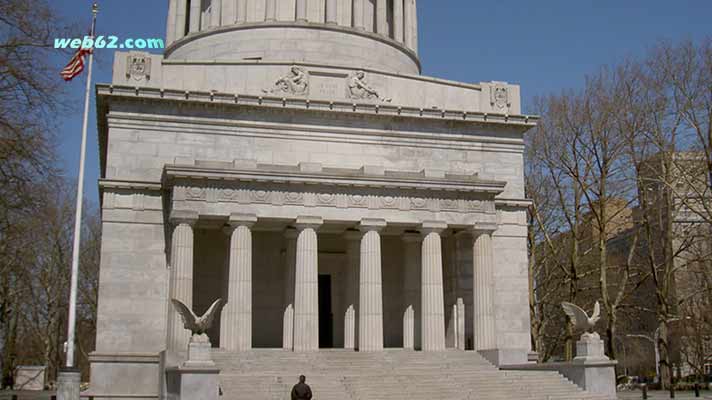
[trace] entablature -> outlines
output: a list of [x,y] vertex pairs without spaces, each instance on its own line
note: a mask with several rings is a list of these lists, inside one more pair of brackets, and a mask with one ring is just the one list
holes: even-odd
[[173,210],[191,210],[203,215],[228,215],[235,212],[251,212],[262,218],[288,219],[298,215],[317,214],[330,221],[352,221],[364,218],[383,218],[396,223],[409,224],[430,220],[443,220],[455,225],[468,225],[497,219],[495,197],[504,191],[505,182],[483,180],[475,176],[453,175],[436,171],[406,172],[390,171],[366,166],[360,169],[322,168],[319,164],[309,163],[292,166],[253,164],[251,168],[243,165],[236,167],[234,163],[205,162],[209,167],[196,161],[195,165],[167,165],[164,169],[163,186],[171,195],[170,205]]

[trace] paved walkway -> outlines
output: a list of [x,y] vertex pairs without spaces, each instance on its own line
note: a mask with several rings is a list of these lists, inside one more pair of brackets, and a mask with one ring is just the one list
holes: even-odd
[[[708,391],[702,391],[699,398],[695,398],[694,392],[676,392],[675,400],[703,400],[712,399],[712,392]],[[638,400],[642,399],[642,391],[637,390],[635,391],[619,392],[618,395],[619,400]],[[648,391],[648,400],[666,400],[670,399],[669,392],[665,391]]]

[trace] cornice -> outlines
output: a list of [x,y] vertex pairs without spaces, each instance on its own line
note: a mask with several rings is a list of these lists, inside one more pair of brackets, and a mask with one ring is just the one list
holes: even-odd
[[101,191],[105,189],[126,189],[135,190],[158,191],[162,191],[162,186],[160,182],[132,181],[117,180],[105,179],[99,179],[98,185]]
[[339,169],[324,168],[321,172],[305,172],[280,166],[259,165],[254,169],[222,168],[210,168],[197,166],[179,165],[165,165],[163,183],[166,188],[173,187],[175,180],[251,182],[304,185],[318,185],[325,186],[412,190],[418,190],[434,192],[447,192],[476,193],[496,196],[504,191],[507,182],[483,180],[473,176],[464,176],[446,175],[442,178],[426,177],[424,173],[415,173],[409,174],[386,171],[382,176],[369,176],[361,170]]
[[301,98],[285,97],[267,95],[262,96],[215,92],[185,91],[179,90],[100,84],[96,84],[96,90],[97,98],[101,99],[103,104],[113,98],[171,101],[188,103],[211,104],[231,106],[243,106],[262,107],[275,109],[290,109],[359,114],[421,119],[420,118],[463,122],[495,124],[522,128],[527,130],[536,126],[540,117],[527,115],[516,115],[459,110],[432,109],[412,107],[406,107],[390,104],[361,103],[342,101],[313,100]]

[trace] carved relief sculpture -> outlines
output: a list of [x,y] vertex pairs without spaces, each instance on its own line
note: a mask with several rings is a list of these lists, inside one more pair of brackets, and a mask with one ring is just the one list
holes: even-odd
[[127,68],[126,77],[134,79],[135,81],[150,80],[151,66],[151,61],[149,53],[130,53],[127,57]]
[[276,80],[273,88],[268,90],[262,90],[266,93],[279,93],[297,95],[307,95],[309,92],[309,75],[307,71],[300,67],[296,66],[291,66],[289,74],[283,76]]
[[386,102],[391,102],[392,99],[383,97],[379,92],[379,91],[369,85],[365,79],[365,72],[360,70],[349,75],[348,79],[348,97],[352,99],[374,100],[378,100]]
[[491,105],[499,109],[508,109],[511,105],[509,97],[509,91],[507,87],[503,85],[496,85],[491,88]]

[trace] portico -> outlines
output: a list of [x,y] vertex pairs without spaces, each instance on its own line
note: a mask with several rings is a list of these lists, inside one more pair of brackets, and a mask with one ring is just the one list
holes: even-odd
[[[472,254],[471,261],[474,310],[470,311],[473,336],[469,338],[470,348],[485,350],[496,349],[493,310],[494,249],[490,235],[497,229],[494,197],[502,191],[505,183],[481,180],[476,176],[437,175],[424,170],[418,177],[365,167],[358,170],[333,170],[314,164],[293,167],[231,164],[204,166],[199,161],[165,166],[163,188],[171,193],[170,218],[172,233],[170,280],[171,295],[199,311],[221,296],[228,301],[212,341],[222,349],[239,352],[256,348],[273,347],[298,352],[317,351],[320,347],[336,347],[369,352],[380,352],[386,347],[402,347],[427,351],[445,351],[446,319],[450,318],[445,302],[443,237],[470,235]],[[188,340],[175,312],[170,308],[167,336],[170,350],[181,352]],[[456,292],[447,298],[461,298]]]
[[436,354],[446,349],[475,350],[497,366],[526,363],[531,349],[526,211],[529,205],[524,188],[524,133],[536,126],[538,117],[522,114],[520,86],[501,81],[458,82],[421,75],[417,0],[170,0],[168,5],[165,53],[115,52],[112,81],[96,87],[101,179],[102,243],[96,350],[91,356],[92,394],[99,399],[165,399],[165,371],[180,366],[189,336],[169,302],[174,297],[201,315],[218,297],[228,302],[208,335],[222,369],[225,399],[243,398],[243,385],[254,386],[253,372],[279,383],[275,371],[321,375],[325,382],[342,382],[303,362],[336,357],[335,365],[365,363],[366,369],[345,374],[377,374],[391,367],[390,354],[396,353],[418,366],[453,357],[474,362],[482,358],[472,352]]

